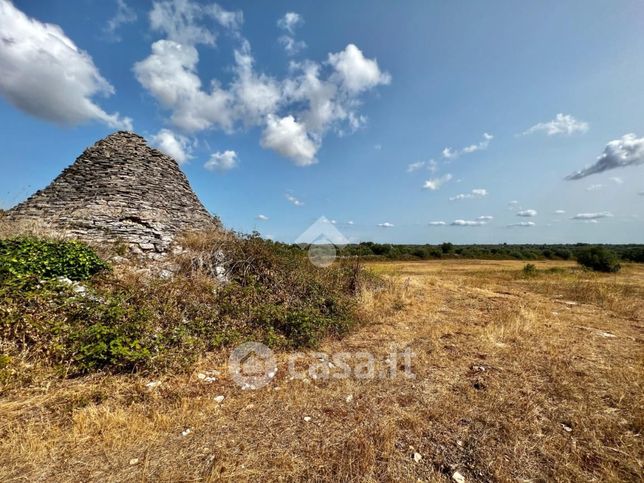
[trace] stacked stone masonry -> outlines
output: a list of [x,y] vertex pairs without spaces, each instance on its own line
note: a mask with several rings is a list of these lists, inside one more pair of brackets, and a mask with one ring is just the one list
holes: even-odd
[[177,234],[181,232],[204,229],[218,224],[217,219],[206,210],[191,188],[187,179],[175,160],[148,146],[143,137],[130,132],[119,131],[98,142],[87,149],[46,188],[38,192],[8,212],[9,218],[15,220],[34,220],[41,221],[73,237],[90,242],[107,243],[123,242],[135,251],[162,253],[167,251]]

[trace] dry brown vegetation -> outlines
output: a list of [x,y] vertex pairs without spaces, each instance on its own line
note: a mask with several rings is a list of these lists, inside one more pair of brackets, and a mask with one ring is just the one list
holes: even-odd
[[[644,409],[642,405],[642,330],[644,319],[644,266],[626,265],[620,274],[600,275],[584,272],[567,262],[536,262],[538,273],[530,277],[523,275],[521,262],[440,261],[372,264],[369,268],[388,279],[386,286],[362,292],[362,313],[371,321],[341,340],[326,340],[318,350],[329,354],[338,351],[369,351],[382,361],[392,348],[412,347],[414,379],[288,380],[284,363],[288,352],[278,353],[279,371],[273,383],[258,391],[241,391],[229,378],[225,369],[226,351],[210,354],[197,362],[190,373],[169,373],[158,378],[158,387],[145,387],[152,380],[139,375],[92,375],[70,380],[54,379],[0,394],[0,481],[281,481],[304,480],[363,481],[449,481],[457,471],[468,481],[637,481],[642,475]],[[216,382],[206,383],[196,375],[219,372]],[[218,395],[226,396],[222,403],[213,399]]]

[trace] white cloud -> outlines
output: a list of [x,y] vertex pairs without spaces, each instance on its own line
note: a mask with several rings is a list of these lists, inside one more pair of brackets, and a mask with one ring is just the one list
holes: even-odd
[[137,19],[137,14],[133,9],[126,4],[125,0],[116,0],[117,6],[117,10],[114,16],[109,19],[104,29],[104,31],[108,38],[114,41],[120,41],[120,37],[118,36],[117,31],[122,25],[135,22]]
[[586,191],[596,191],[601,190],[604,186],[601,184],[594,184],[592,185],[588,185],[590,186],[586,187]]
[[452,175],[449,173],[441,177],[429,179],[425,181],[423,188],[428,189],[434,191],[439,189],[444,184],[448,182],[452,179]]
[[615,183],[616,184],[620,185],[624,183],[624,180],[620,177],[610,177],[609,179]]
[[478,188],[472,190],[468,193],[460,194],[449,198],[450,201],[462,200],[467,199],[476,199],[485,197],[489,194],[486,189]]
[[223,27],[233,30],[240,28],[243,21],[243,16],[241,12],[228,12],[216,4],[204,5],[188,0],[164,0],[162,1],[154,1],[149,16],[151,28],[164,34],[167,39],[186,45],[205,44],[214,46],[216,39],[215,33],[200,24],[209,19],[214,20]]
[[296,27],[300,26],[304,22],[302,16],[294,12],[287,12],[283,17],[278,20],[277,24],[280,29],[284,30],[287,34],[280,36],[278,40],[285,50],[288,55],[295,55],[307,47],[305,41],[299,41],[294,38],[294,32]]
[[227,151],[213,153],[208,161],[204,164],[204,168],[211,171],[215,170],[220,171],[227,171],[232,169],[238,166],[238,160],[237,153],[233,150],[225,150]]
[[483,140],[476,144],[472,144],[467,146],[460,150],[449,147],[444,148],[442,152],[443,157],[450,160],[455,159],[464,154],[469,154],[478,151],[486,150],[488,147],[490,142],[494,137],[494,136],[486,132],[483,135]]
[[269,219],[269,217],[265,215],[261,214],[260,214],[256,216],[256,219],[260,221],[268,221]]
[[462,226],[466,227],[477,226],[482,226],[487,224],[487,222],[486,221],[478,220],[470,220],[456,219],[458,220],[454,220],[451,224],[453,226]]
[[446,222],[444,221],[430,221],[428,224],[431,226],[442,226],[446,225]]
[[609,170],[631,166],[635,166],[644,164],[644,137],[638,138],[633,133],[624,135],[622,138],[609,142],[602,153],[597,159],[596,163],[568,176],[566,180],[578,180],[590,175],[603,172]]
[[348,44],[344,50],[336,53],[329,54],[328,63],[333,66],[336,72],[336,76],[340,79],[340,85],[349,92],[355,94],[365,91],[380,85],[385,85],[391,83],[391,76],[387,73],[381,71],[376,60],[365,58],[361,50],[353,44]]
[[379,227],[386,228],[390,228],[394,227],[394,225],[388,222],[386,222],[378,224]]
[[318,147],[314,141],[309,136],[304,125],[299,123],[290,115],[280,119],[270,114],[267,120],[267,125],[262,135],[261,144],[262,147],[271,149],[292,160],[299,166],[307,166],[318,162],[315,158]]
[[584,133],[588,131],[590,125],[586,122],[577,120],[573,116],[560,113],[554,119],[548,122],[542,122],[535,125],[523,132],[522,134],[525,135],[531,134],[537,132],[545,132],[548,136],[557,135],[571,135],[575,133]]
[[532,209],[528,209],[526,210],[522,210],[516,213],[517,216],[524,217],[532,217],[537,216],[538,212],[536,210]]
[[489,215],[484,215],[477,217],[477,220],[482,221],[490,221],[494,219],[494,217]]
[[0,88],[0,94],[16,107],[36,117],[62,124],[75,124],[96,119],[113,128],[132,130],[132,119],[120,117],[118,113],[108,114],[91,100],[96,95],[111,95],[115,92],[112,85],[102,77],[89,54],[79,49],[58,25],[47,24],[28,17],[7,0],[0,0]]
[[412,163],[411,163],[407,166],[407,170],[405,170],[409,173],[414,172],[421,169],[426,165],[426,161],[420,161]]
[[287,35],[283,35],[278,38],[278,41],[288,55],[292,56],[296,55],[307,47],[307,45],[304,41],[298,40],[292,37]]
[[349,225],[354,225],[354,221],[350,220],[351,221],[347,221],[346,224]]
[[510,228],[515,227],[532,227],[536,225],[536,223],[531,221],[526,221],[528,222],[521,222],[508,225],[506,225]]
[[304,203],[291,194],[289,193],[288,193],[285,195],[287,200],[295,206],[297,206],[299,207],[304,205]]
[[566,212],[565,210],[559,209],[555,211],[555,214],[565,214]]
[[202,91],[201,81],[196,73],[196,67],[198,60],[198,51],[194,46],[181,44],[171,40],[160,40],[152,44],[152,54],[144,60],[135,64],[134,71],[137,79],[159,102],[162,106],[172,111],[171,120],[174,125],[186,132],[195,132],[209,128],[214,125],[226,131],[231,131],[235,120],[232,108],[233,96],[216,84],[212,84],[210,92]]
[[180,165],[192,158],[191,153],[191,143],[187,137],[175,133],[168,129],[161,129],[159,132],[151,137],[151,141],[160,151],[176,160]]
[[[135,76],[143,87],[165,108],[170,111],[170,120],[180,131],[194,133],[213,128],[229,133],[234,132],[240,125],[246,128],[258,126],[262,128],[261,145],[293,160],[296,164],[304,166],[316,163],[315,156],[327,132],[332,129],[339,135],[350,133],[364,125],[367,119],[358,112],[361,94],[377,86],[389,82],[390,76],[380,70],[375,60],[366,58],[355,45],[350,44],[341,52],[329,54],[328,62],[318,63],[311,61],[291,62],[287,77],[282,80],[257,72],[249,43],[238,30],[243,20],[241,12],[227,12],[219,7],[209,7],[187,0],[155,1],[150,17],[152,28],[164,34],[166,38],[152,43],[152,55],[134,65]],[[215,80],[203,87],[197,69],[199,58],[197,44],[214,45],[216,40],[215,32],[205,26],[208,19],[213,19],[222,26],[229,29],[240,45],[234,52],[235,63],[232,68],[232,78],[227,86]]]
[[508,203],[508,208],[511,210],[515,210],[520,209],[520,204],[517,200],[513,200]]
[[279,19],[277,23],[278,27],[290,33],[294,33],[295,28],[303,24],[304,21],[301,15],[295,12],[287,12],[284,16]]
[[593,220],[610,217],[613,217],[613,213],[606,211],[605,212],[589,213],[579,213],[572,217],[573,220]]

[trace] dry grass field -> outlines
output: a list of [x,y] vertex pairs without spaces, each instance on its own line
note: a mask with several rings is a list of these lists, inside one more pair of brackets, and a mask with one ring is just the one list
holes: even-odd
[[[618,275],[600,275],[582,271],[570,262],[535,262],[540,272],[529,277],[522,274],[523,263],[508,261],[439,261],[404,263],[375,263],[368,266],[387,280],[386,288],[361,294],[366,323],[343,340],[327,340],[317,351],[326,353],[367,351],[383,362],[392,349],[412,348],[414,377],[289,380],[285,353],[277,354],[279,371],[271,384],[257,391],[242,391],[229,379],[225,367],[227,352],[202,358],[191,373],[160,376],[150,388],[151,378],[140,375],[94,375],[76,379],[47,381],[0,394],[0,481],[383,481],[588,481],[641,481],[644,456],[642,434],[644,423],[643,388],[644,266],[626,265]],[[216,377],[214,383],[202,378],[204,373]]]

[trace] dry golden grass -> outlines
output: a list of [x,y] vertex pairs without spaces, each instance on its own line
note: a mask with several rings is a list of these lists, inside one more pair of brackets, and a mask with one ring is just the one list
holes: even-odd
[[[338,351],[369,351],[382,361],[392,348],[412,347],[414,380],[401,377],[390,380],[288,380],[284,364],[287,354],[278,354],[279,372],[272,384],[258,391],[240,391],[225,373],[226,353],[212,354],[198,362],[191,374],[167,374],[156,389],[145,388],[149,380],[139,376],[93,376],[41,384],[0,395],[0,481],[329,481],[449,481],[457,470],[469,481],[638,481],[642,475],[644,410],[642,406],[643,362],[642,346],[644,267],[629,265],[618,275],[597,275],[583,272],[566,263],[537,263],[538,268],[565,267],[565,271],[523,278],[520,262],[439,261],[406,263],[377,263],[370,266],[389,281],[383,288],[362,291],[362,311],[373,321],[342,340],[328,340],[319,350],[328,354]],[[210,384],[199,381],[196,373],[220,370],[219,380]],[[216,395],[226,396],[221,404],[212,399]]]

